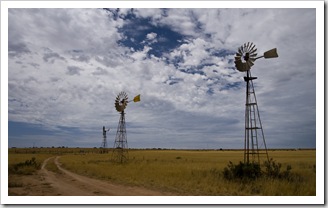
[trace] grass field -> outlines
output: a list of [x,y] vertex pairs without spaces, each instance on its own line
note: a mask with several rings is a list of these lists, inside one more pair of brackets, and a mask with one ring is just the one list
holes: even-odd
[[104,154],[100,154],[94,149],[71,149],[67,148],[59,149],[44,148],[36,151],[19,149],[9,151],[9,165],[24,161],[35,157],[37,161],[41,161],[48,157],[55,155],[61,155],[60,161],[66,169],[82,175],[132,186],[138,186],[165,191],[169,191],[181,195],[197,195],[206,196],[214,195],[221,196],[230,195],[234,196],[253,195],[280,196],[312,196],[316,195],[316,150],[274,150],[269,151],[269,157],[282,165],[281,169],[285,170],[289,164],[292,167],[291,172],[291,177],[284,179],[262,177],[255,180],[244,181],[236,180],[226,180],[223,176],[222,172],[230,161],[236,164],[243,159],[243,151],[238,151],[234,150],[226,151],[184,150],[129,150],[129,161],[124,164],[115,163],[111,161],[111,152]]

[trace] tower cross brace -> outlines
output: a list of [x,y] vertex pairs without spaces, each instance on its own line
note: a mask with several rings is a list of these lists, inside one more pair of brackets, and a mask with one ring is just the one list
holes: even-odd
[[[256,163],[260,164],[260,155],[263,154],[265,155],[267,160],[269,161],[269,159],[263,130],[259,112],[253,83],[252,79],[253,80],[257,79],[257,77],[252,77],[250,71],[248,70],[244,79],[246,83],[246,93],[245,116],[245,127],[244,150],[244,163]],[[259,148],[259,142],[263,142],[264,147],[260,146]]]
[[113,154],[112,159],[117,162],[122,163],[127,162],[128,158],[128,149],[127,138],[125,120],[125,115],[124,111],[122,111],[120,117],[120,119],[118,125],[116,136],[113,149]]

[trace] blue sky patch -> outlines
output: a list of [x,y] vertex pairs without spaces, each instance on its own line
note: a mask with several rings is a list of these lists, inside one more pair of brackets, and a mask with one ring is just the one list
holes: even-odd
[[8,121],[8,134],[14,137],[16,136],[20,136],[33,135],[37,135],[52,134],[55,132],[50,132],[50,131],[44,128],[45,127],[39,124],[35,124],[23,122]]
[[[183,42],[184,36],[172,30],[167,26],[156,26],[151,23],[151,18],[139,18],[132,14],[125,17],[125,23],[122,28],[118,31],[124,35],[124,39],[120,40],[119,44],[126,46],[124,47],[132,48],[136,51],[143,50],[144,46],[150,46],[152,49],[148,51],[149,56],[151,54],[157,57],[161,57],[163,53],[167,53],[184,43]],[[152,34],[156,37],[150,38],[146,36]]]

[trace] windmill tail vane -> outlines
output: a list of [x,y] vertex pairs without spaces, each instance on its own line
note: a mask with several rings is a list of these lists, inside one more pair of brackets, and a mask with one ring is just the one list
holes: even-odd
[[140,100],[140,94],[136,96],[135,96],[133,100],[127,101],[129,102],[133,102],[131,101],[135,102],[139,102]]
[[275,48],[272,49],[265,52],[264,53],[264,58],[277,58],[278,56],[277,49]]

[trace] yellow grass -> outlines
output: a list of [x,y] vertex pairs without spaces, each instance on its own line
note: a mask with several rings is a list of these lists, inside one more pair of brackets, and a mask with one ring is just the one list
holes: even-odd
[[230,160],[236,164],[243,159],[243,151],[198,151],[164,150],[135,150],[129,152],[129,162],[125,164],[118,164],[110,161],[111,154],[107,154],[65,155],[60,159],[67,169],[87,176],[109,180],[124,184],[141,186],[175,192],[180,195],[315,195],[315,151],[275,151],[269,152],[270,156],[277,162],[282,163],[282,170],[286,170],[287,164],[292,166],[292,173],[296,173],[295,181],[289,181],[281,179],[273,179],[261,178],[256,181],[244,182],[228,181],[223,178],[222,172]]
[[[173,192],[177,195],[231,195],[235,196],[246,195],[291,196],[316,195],[316,176],[315,171],[316,167],[315,150],[289,151],[279,150],[273,151],[269,151],[269,156],[277,162],[282,164],[282,171],[286,170],[287,165],[291,165],[292,180],[280,179],[271,179],[263,177],[254,181],[243,182],[237,181],[229,181],[223,178],[222,171],[230,161],[236,164],[243,159],[243,151],[216,151],[162,150],[129,150],[129,161],[125,164],[119,164],[111,161],[111,151],[107,154],[99,154],[99,150],[91,149],[63,149],[59,150],[55,148],[51,150],[43,150],[46,154],[41,154],[37,156],[37,160],[43,160],[48,157],[58,154],[61,155],[60,161],[65,168],[74,172],[91,177],[115,182],[132,186],[141,186],[154,189]],[[17,154],[10,150],[9,157],[9,163],[13,163],[29,159],[38,154],[27,154],[23,153]],[[260,166],[264,172],[264,166]]]

